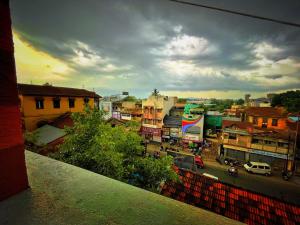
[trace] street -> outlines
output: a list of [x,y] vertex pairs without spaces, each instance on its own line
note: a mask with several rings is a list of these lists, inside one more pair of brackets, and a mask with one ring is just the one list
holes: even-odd
[[[227,169],[230,167],[226,165],[221,165],[217,162],[211,157],[204,157],[203,160],[205,165],[205,169],[197,169],[197,173],[206,173],[210,174],[219,178],[219,181],[238,187],[255,192],[283,200],[283,201],[299,205],[300,203],[300,177],[295,176],[288,181],[283,180],[279,174],[275,174],[271,176],[267,177],[263,175],[253,174],[248,173],[242,168],[238,168],[239,175],[236,177],[229,176]],[[160,145],[154,144],[149,144],[147,150],[148,154],[153,154],[154,151],[159,151]],[[182,167],[187,168],[192,168],[192,162],[181,162]],[[166,155],[166,152],[161,152],[161,156]]]
[[[299,205],[300,203],[300,185],[295,183],[291,180],[289,181],[285,181],[279,177],[273,176],[267,177],[263,175],[251,174],[246,172],[243,168],[239,168],[239,173],[238,177],[229,176],[227,170],[229,166],[223,165],[219,165],[218,163],[211,161],[204,161],[205,165],[205,169],[198,169],[197,173],[208,173],[215,176],[219,178],[220,181],[226,183],[252,191],[256,192],[277,198],[281,199],[281,200]],[[295,177],[291,179],[300,179]]]

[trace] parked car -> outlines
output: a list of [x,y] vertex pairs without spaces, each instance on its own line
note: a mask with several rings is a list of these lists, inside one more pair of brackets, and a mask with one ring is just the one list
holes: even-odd
[[255,173],[260,174],[266,175],[267,176],[271,175],[271,166],[269,164],[260,162],[249,162],[245,164],[244,163],[244,168],[245,168],[247,172]]

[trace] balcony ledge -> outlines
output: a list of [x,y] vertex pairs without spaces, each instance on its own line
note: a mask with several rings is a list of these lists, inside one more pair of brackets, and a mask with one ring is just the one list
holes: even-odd
[[164,224],[200,224],[205,225],[218,224],[223,225],[240,223],[208,211],[185,204],[154,193],[149,192],[86,170],[27,151],[26,152],[26,158],[29,180],[31,188],[10,198],[0,202],[0,224],[6,225],[15,224],[30,225],[41,224],[45,225],[50,224],[58,224],[62,225],[77,224],[83,225],[102,224],[134,224],[139,225]]

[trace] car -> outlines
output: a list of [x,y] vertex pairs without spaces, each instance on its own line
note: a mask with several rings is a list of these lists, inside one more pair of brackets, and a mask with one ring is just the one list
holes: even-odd
[[249,162],[245,164],[244,163],[244,168],[245,168],[247,172],[253,173],[266,175],[267,176],[271,175],[271,166],[269,164],[261,162],[251,162],[253,161]]
[[197,155],[196,155],[194,159],[195,163],[197,167],[198,168],[204,169],[202,168],[204,168],[204,164],[202,159],[201,156]]

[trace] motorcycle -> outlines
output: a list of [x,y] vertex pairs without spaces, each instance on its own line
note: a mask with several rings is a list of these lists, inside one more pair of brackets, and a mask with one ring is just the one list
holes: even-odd
[[242,163],[237,160],[225,158],[224,161],[224,162],[226,165],[235,166],[240,166],[241,164]]
[[287,181],[292,177],[292,172],[286,171],[282,171],[282,178]]
[[238,169],[236,167],[232,166],[228,168],[228,172],[230,176],[232,176],[237,177],[238,175]]

